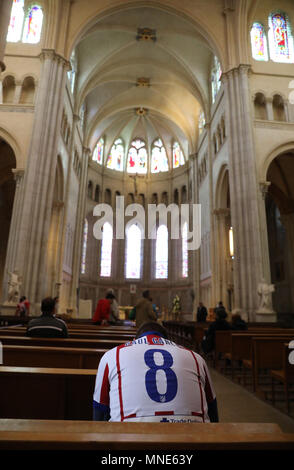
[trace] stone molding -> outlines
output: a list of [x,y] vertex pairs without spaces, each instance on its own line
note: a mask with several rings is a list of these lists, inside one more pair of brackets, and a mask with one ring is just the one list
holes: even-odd
[[47,59],[53,60],[56,61],[64,67],[67,71],[71,70],[71,66],[69,61],[62,56],[60,54],[56,53],[54,49],[43,49],[41,53],[39,55],[40,60],[43,61]]

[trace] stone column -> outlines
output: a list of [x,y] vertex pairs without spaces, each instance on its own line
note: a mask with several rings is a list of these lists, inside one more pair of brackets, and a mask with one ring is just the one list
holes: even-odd
[[[87,183],[88,175],[88,167],[91,151],[89,148],[83,147],[82,168],[78,200],[76,216],[75,235],[73,251],[74,255],[73,259],[72,276],[72,282],[70,296],[70,307],[73,311],[74,317],[78,310],[78,303],[77,294],[79,283],[81,265],[82,245],[84,224],[84,220],[86,216]],[[89,229],[88,233],[88,237],[93,236]]]
[[268,97],[270,98],[266,98],[266,103],[267,119],[271,121],[275,120],[274,119],[273,110],[273,102],[272,97]]
[[12,0],[1,0],[0,5],[0,75],[5,69],[4,59],[4,55],[6,44],[6,40],[10,18],[12,4]]
[[230,208],[221,208],[219,209],[215,209],[213,212],[216,219],[215,230],[215,244],[216,248],[215,263],[215,281],[216,287],[215,291],[218,299],[223,301],[225,306],[227,306],[227,302],[228,278],[227,268],[228,264],[228,242],[229,244],[227,233],[228,224],[228,220],[230,216]]
[[256,311],[259,305],[257,287],[263,276],[263,254],[261,246],[261,230],[259,214],[257,175],[253,130],[253,118],[250,103],[250,90],[248,74],[251,66],[241,65],[224,74],[224,81],[228,118],[229,158],[229,170],[231,202],[231,215],[234,232],[234,243],[235,247],[234,266],[234,311],[239,311],[245,319],[254,320]]
[[[197,308],[200,300],[200,249],[189,252],[189,264],[191,260],[192,267],[191,271],[189,266],[189,275],[192,271],[193,286],[195,293],[194,303],[192,315],[192,320],[194,321],[196,320]],[[198,154],[194,153],[189,156],[190,164],[190,177],[192,184],[192,193],[189,201],[193,204],[199,203],[198,192],[198,164],[197,160]]]
[[[4,302],[7,297],[7,268],[11,273],[15,269],[19,268],[17,260],[15,254],[15,250],[17,242],[17,238],[20,228],[20,221],[22,208],[23,192],[24,169],[12,169],[16,183],[14,200],[12,216],[10,224],[10,228],[9,239],[7,248],[6,261],[6,269],[4,273],[4,278],[3,289],[2,294]],[[24,289],[21,289],[22,294]]]
[[[40,56],[42,63],[41,76],[35,108],[34,122],[24,181],[19,222],[19,226],[14,245],[15,260],[23,277],[23,292],[30,300],[32,307],[32,313],[37,307],[45,293],[46,265],[46,253],[52,207],[55,176],[57,160],[58,138],[60,131],[61,119],[63,106],[66,75],[69,63],[53,50],[43,50]],[[5,272],[14,268],[8,259]],[[3,279],[5,284],[8,279]]]
[[210,297],[211,306],[215,306],[218,300],[220,300],[216,298],[216,289],[215,274],[216,270],[215,249],[215,231],[213,211],[214,209],[214,197],[213,174],[213,157],[214,155],[212,147],[212,140],[211,127],[209,123],[205,124],[205,129],[207,129],[208,155],[208,167],[209,189],[210,225],[210,258],[211,280],[211,299]]
[[15,88],[15,92],[13,102],[15,104],[19,104],[21,95],[22,87],[22,82],[20,80],[16,80],[15,83],[16,87]]

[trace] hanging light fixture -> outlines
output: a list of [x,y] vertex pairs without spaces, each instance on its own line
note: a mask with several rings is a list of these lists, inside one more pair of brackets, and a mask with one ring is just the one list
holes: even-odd
[[234,246],[233,231],[233,227],[231,226],[229,230],[229,245],[230,255],[233,259],[234,257]]

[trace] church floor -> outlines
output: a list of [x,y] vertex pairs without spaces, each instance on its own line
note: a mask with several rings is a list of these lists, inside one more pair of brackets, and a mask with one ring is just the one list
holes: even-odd
[[210,368],[211,379],[214,385],[218,403],[219,417],[220,422],[239,422],[264,423],[269,422],[278,424],[283,432],[290,433],[294,433],[294,419],[293,419],[260,399],[236,383],[234,383],[212,368]]

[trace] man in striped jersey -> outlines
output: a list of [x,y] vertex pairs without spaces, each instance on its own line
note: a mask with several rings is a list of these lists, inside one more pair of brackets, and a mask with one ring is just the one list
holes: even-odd
[[64,321],[55,317],[56,299],[49,297],[42,300],[41,309],[42,315],[35,319],[30,320],[27,329],[26,335],[32,337],[68,337],[68,332],[67,327]]
[[201,356],[168,340],[166,329],[156,322],[149,322],[142,325],[138,331],[135,340],[112,349],[105,353],[99,364],[96,380],[93,405],[93,420],[127,421],[134,422],[142,421],[151,422],[218,422],[217,402],[206,363]]

